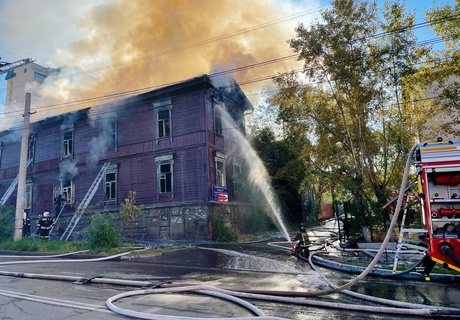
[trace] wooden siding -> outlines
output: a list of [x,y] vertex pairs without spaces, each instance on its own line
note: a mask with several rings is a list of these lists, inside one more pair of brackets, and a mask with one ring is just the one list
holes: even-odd
[[[201,205],[212,200],[212,186],[215,180],[214,156],[216,151],[230,155],[235,143],[225,135],[217,135],[214,131],[213,105],[212,98],[207,95],[207,89],[195,84],[192,93],[182,86],[178,92],[170,91],[172,136],[157,140],[155,112],[152,103],[167,96],[144,95],[114,104],[91,108],[47,119],[33,125],[32,131],[36,137],[34,163],[28,170],[28,177],[33,183],[32,215],[37,215],[44,211],[53,211],[53,189],[60,186],[63,165],[68,165],[74,169],[75,204],[64,209],[68,220],[84,197],[105,162],[109,162],[117,168],[117,200],[105,203],[104,178],[89,205],[89,209],[102,211],[106,208],[112,211],[117,211],[119,206],[133,189],[137,194],[137,203],[152,208],[158,208],[159,220],[157,233],[179,238],[188,229],[193,229],[194,220],[185,213],[171,212],[167,228],[161,225],[161,208],[186,206],[193,209],[194,215],[200,212]],[[2,156],[0,163],[0,192],[4,192],[18,173],[20,140],[13,143],[4,142]],[[173,169],[173,193],[158,195],[158,182],[156,158],[163,156],[172,156],[174,160]],[[62,131],[64,127],[73,129],[74,135],[73,156],[61,160],[62,144]],[[107,135],[105,128],[113,122],[117,122],[117,147],[109,150],[102,141]],[[203,212],[199,225],[206,229],[209,212]],[[227,183],[231,185],[231,158],[227,163]],[[15,204],[16,192],[9,199],[10,204]],[[200,229],[198,237],[205,231]]]

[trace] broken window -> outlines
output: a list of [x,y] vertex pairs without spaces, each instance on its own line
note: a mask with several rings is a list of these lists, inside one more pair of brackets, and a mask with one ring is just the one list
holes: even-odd
[[105,200],[108,201],[115,201],[117,193],[116,192],[117,181],[116,180],[116,171],[110,171],[112,172],[107,172],[105,175]]
[[158,194],[170,193],[174,192],[173,191],[173,167],[174,161],[172,155],[168,155],[164,156],[161,156],[154,159],[157,165],[158,187]]
[[226,169],[225,171],[226,163],[226,156],[223,154],[217,151],[215,159],[216,179],[216,185],[219,186],[226,186]]
[[74,132],[72,131],[65,131],[63,134],[62,153],[62,157],[67,157],[72,156],[73,152],[73,148]]

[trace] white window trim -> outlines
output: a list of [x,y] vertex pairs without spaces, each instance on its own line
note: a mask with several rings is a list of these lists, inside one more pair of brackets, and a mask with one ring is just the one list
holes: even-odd
[[[216,185],[225,187],[227,186],[226,177],[226,168],[227,156],[224,154],[220,152],[216,151],[215,162],[215,173]],[[217,166],[217,162],[222,162],[223,164],[223,169],[221,179],[222,177],[222,185],[218,185],[217,182],[218,173]]]
[[66,201],[66,204],[74,204],[75,202],[75,186],[73,178],[71,181],[70,179],[70,199],[66,197],[65,198],[63,193],[64,187],[61,179],[61,191]]

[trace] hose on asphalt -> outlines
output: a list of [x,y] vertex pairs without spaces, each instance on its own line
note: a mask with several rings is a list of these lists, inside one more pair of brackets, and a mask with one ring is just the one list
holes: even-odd
[[[412,305],[413,309],[380,307],[322,301],[318,300],[299,299],[292,297],[293,292],[273,291],[264,291],[263,294],[252,291],[234,291],[205,286],[195,286],[193,287],[185,287],[179,288],[181,292],[190,291],[205,293],[216,292],[223,294],[222,298],[226,295],[234,297],[295,304],[300,305],[307,305],[326,308],[331,308],[357,311],[362,312],[393,314],[400,314],[414,316],[429,316],[460,315],[460,309],[452,308],[426,308],[426,306]],[[316,296],[342,292],[350,288],[364,278],[376,265],[383,253],[390,239],[391,231],[397,223],[397,215],[394,215],[392,219],[386,236],[379,251],[366,269],[359,275],[351,281],[341,286],[334,286],[333,289],[314,292],[301,293],[302,297],[315,295]],[[415,149],[415,145],[409,153],[403,178],[401,185],[401,195],[406,187],[411,161]],[[148,289],[141,292],[137,291],[124,293],[122,296],[126,296],[142,294],[149,294],[171,292],[172,288],[163,288],[161,289]],[[176,320],[189,319],[199,319],[201,318],[179,317],[170,316],[170,317],[147,314],[152,317],[143,319],[172,319]],[[107,300],[106,304],[109,309],[120,310],[111,303],[120,298],[120,294]],[[100,261],[110,259],[130,253],[123,253],[112,257],[91,259],[85,259],[85,261]],[[402,202],[402,197],[399,197],[395,212],[399,212]],[[132,314],[136,317],[143,316],[135,311],[126,310],[128,314]],[[10,264],[27,263],[28,261],[0,263],[0,265]],[[260,316],[256,319],[283,319],[281,318]],[[32,263],[45,263],[50,262],[49,260],[39,260]],[[79,260],[63,260],[59,262],[75,262]],[[214,320],[220,320],[220,318],[214,318]],[[251,318],[239,318],[242,319],[253,319]],[[213,318],[205,318],[208,320]]]

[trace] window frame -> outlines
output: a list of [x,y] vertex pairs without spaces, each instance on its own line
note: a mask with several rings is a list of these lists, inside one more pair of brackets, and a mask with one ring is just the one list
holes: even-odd
[[[224,154],[220,152],[216,152],[215,159],[215,185],[218,186],[227,187],[227,179],[226,168],[227,156]],[[218,165],[220,163],[222,163],[222,170],[219,170]]]
[[[104,201],[107,202],[116,202],[117,200],[117,181],[118,177],[116,168],[109,168],[104,175]],[[115,197],[111,198],[113,197],[108,198],[107,196],[108,194],[107,189],[110,188],[110,196],[113,192]],[[107,176],[113,174],[115,179],[107,181]]]
[[[163,100],[156,101],[151,104],[154,109],[155,121],[155,135],[156,143],[158,144],[160,140],[164,140],[168,139],[172,142],[173,119],[172,121],[172,104],[171,99],[161,99]],[[167,112],[167,124],[162,117],[160,120],[160,115],[164,113],[162,112]]]
[[[66,200],[66,204],[71,205],[75,203],[75,184],[73,179],[68,179],[66,180],[70,182],[70,185],[68,185],[64,186],[64,182],[63,179],[61,179],[60,184],[62,197]],[[68,196],[69,194],[70,192],[70,197]]]
[[[167,155],[156,157],[155,160],[157,175],[157,192],[158,196],[163,195],[170,194],[172,198],[174,195],[174,158],[172,154]],[[169,172],[162,171],[163,166],[169,165]],[[167,189],[168,185],[169,185],[170,190]],[[165,188],[162,189],[163,184]],[[169,179],[169,184],[168,182]]]
[[[67,129],[62,131],[62,137],[61,148],[62,146],[61,153],[61,158],[66,158],[73,157],[74,151],[74,141],[75,139],[74,134],[74,130],[72,129]],[[67,133],[71,135],[71,137],[66,139],[66,138]]]

